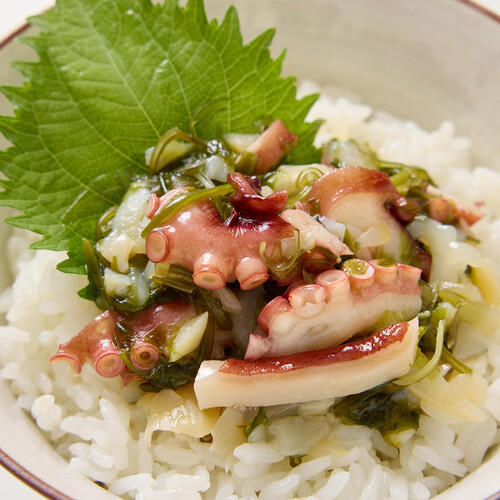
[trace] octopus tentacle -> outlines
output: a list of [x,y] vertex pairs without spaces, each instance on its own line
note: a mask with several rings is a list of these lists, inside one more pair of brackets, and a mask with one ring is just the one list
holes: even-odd
[[[257,178],[247,178],[241,174],[228,174],[228,181],[236,188],[230,199],[234,211],[227,220],[222,221],[218,212],[210,200],[204,200],[190,205],[170,219],[166,225],[154,230],[148,235],[146,243],[146,253],[151,262],[175,264],[192,271],[194,282],[199,286],[207,289],[216,290],[223,288],[227,282],[238,280],[243,290],[248,290],[262,285],[270,277],[267,266],[262,260],[259,249],[262,242],[266,242],[266,253],[281,255],[281,241],[294,236],[297,228],[305,245],[304,250],[309,250],[317,246],[324,247],[336,255],[351,254],[350,250],[342,243],[338,237],[330,233],[307,213],[297,210],[287,210],[282,213],[287,200],[286,191],[278,191],[265,198],[255,190],[259,188]],[[152,197],[147,215],[152,218],[164,201]]]
[[[69,363],[75,373],[80,373],[83,364],[87,362],[93,365],[97,373],[104,377],[114,377],[121,374],[127,384],[132,377],[120,355],[122,349],[129,350],[131,364],[139,370],[149,370],[157,364],[162,354],[168,354],[169,341],[177,326],[196,315],[196,310],[193,304],[178,302],[171,303],[150,307],[135,315],[127,318],[111,310],[106,311],[92,321],[78,334],[65,344],[60,345],[58,352],[50,359],[51,363],[62,361]],[[127,333],[122,340],[117,332],[118,326],[122,329],[126,329]]]
[[254,153],[257,157],[257,162],[254,169],[256,174],[261,174],[266,172],[273,167],[279,164],[282,158],[290,152],[294,148],[297,143],[297,137],[286,128],[282,121],[278,119],[273,122],[247,149],[248,152]]
[[426,191],[431,197],[427,209],[429,216],[439,222],[446,224],[458,224],[463,227],[467,228],[482,219],[485,215],[481,209],[479,204],[475,204],[455,197],[444,192],[429,184]]
[[292,287],[284,297],[278,297],[264,307],[258,319],[259,325],[265,335],[251,334],[245,357],[247,359],[283,355],[335,346],[357,334],[369,332],[386,313],[397,313],[403,320],[409,320],[419,312],[421,305],[421,290],[419,285],[420,269],[401,264],[390,263],[382,259],[368,262],[352,259],[345,263],[342,270],[328,270],[318,275],[314,284],[299,284]]
[[408,232],[396,219],[391,213],[391,209],[406,204],[406,199],[398,193],[386,173],[359,167],[350,166],[332,170],[314,183],[309,199],[310,205],[318,207],[321,215],[332,218],[346,226],[355,238],[377,225],[383,224],[388,231],[389,235],[388,241],[376,248],[364,248],[355,252],[355,256],[366,259],[373,258],[376,253],[393,259],[398,262],[406,263],[422,269],[424,278],[429,276],[431,259],[429,254],[420,248]]
[[69,363],[75,373],[80,373],[82,367],[85,362],[90,362],[101,376],[109,378],[114,377],[121,374],[125,368],[125,364],[121,359],[117,348],[113,341],[115,326],[117,322],[123,317],[114,311],[108,310],[96,318],[79,333],[68,342],[60,346],[58,352],[49,360],[52,362],[64,361]]
[[289,403],[298,403],[335,397],[340,397],[361,392],[398,377],[407,373],[415,356],[418,339],[418,320],[414,319],[410,323],[404,322],[392,325],[365,339],[331,348],[255,360],[247,360],[205,361],[201,364],[194,386],[200,409],[223,406],[264,406]]

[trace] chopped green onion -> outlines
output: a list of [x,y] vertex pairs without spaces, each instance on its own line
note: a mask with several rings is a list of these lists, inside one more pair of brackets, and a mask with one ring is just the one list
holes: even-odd
[[234,188],[229,184],[225,184],[210,189],[194,190],[189,192],[183,196],[175,198],[171,203],[162,208],[153,218],[140,235],[144,238],[153,230],[159,227],[185,207],[195,202],[213,197],[223,196],[233,192]]
[[281,263],[275,263],[270,261],[265,254],[266,245],[265,241],[261,242],[259,246],[259,253],[260,257],[264,263],[269,269],[272,272],[276,274],[282,273],[292,268],[297,261],[300,256],[300,232],[296,229],[294,229],[296,236],[296,246],[294,252],[290,258],[284,258]]
[[210,290],[205,289],[201,287],[195,287],[200,296],[204,304],[215,320],[219,328],[226,331],[231,330],[233,326],[232,320],[227,313],[222,307],[220,300],[216,298]]
[[187,153],[192,148],[188,147],[179,148],[180,150],[172,154],[172,157],[162,162],[162,156],[168,146],[174,141],[178,141],[180,140],[203,147],[206,147],[206,143],[199,139],[176,128],[174,128],[165,133],[159,140],[154,149],[151,158],[149,167],[148,176],[151,177],[157,173],[169,163],[173,160]]
[[148,370],[142,370],[136,367],[131,361],[129,357],[129,354],[125,348],[123,348],[118,351],[119,356],[130,371],[139,375],[144,376],[147,374]]
[[252,433],[254,429],[260,425],[266,425],[268,422],[268,417],[266,412],[262,406],[259,410],[257,414],[251,422],[245,427],[244,431],[244,435],[247,437]]
[[450,364],[454,369],[463,374],[471,374],[473,373],[472,369],[462,362],[455,357],[447,348],[443,346],[442,357],[441,359],[446,363]]
[[205,173],[200,170],[193,174],[195,178],[202,184],[205,189],[211,189],[215,187],[215,185],[212,180],[205,175]]
[[317,180],[324,175],[323,171],[314,167],[312,167],[302,171],[297,178],[296,185],[297,189],[302,190],[306,187],[311,185]]
[[[440,361],[443,350],[443,346],[445,330],[445,320],[440,320],[437,330],[436,343],[436,348],[432,357],[429,361],[422,352],[418,350],[415,364],[419,361],[423,361],[423,357],[427,361],[424,366],[417,371],[416,372],[405,375],[394,381],[395,384],[404,386],[413,384],[418,382],[430,374]],[[419,356],[422,360],[418,360]]]
[[286,209],[293,208],[297,202],[301,202],[305,200],[311,191],[312,190],[312,186],[311,185],[307,185],[300,191],[295,195],[292,197],[288,198],[286,205]]
[[365,261],[358,259],[352,258],[343,263],[342,267],[342,271],[346,272],[349,276],[360,276],[365,274],[368,270],[368,265]]
[[83,252],[89,280],[90,284],[95,288],[97,295],[96,304],[102,309],[112,309],[112,300],[106,292],[101,267],[96,250],[93,247],[89,240],[83,237],[82,242]]

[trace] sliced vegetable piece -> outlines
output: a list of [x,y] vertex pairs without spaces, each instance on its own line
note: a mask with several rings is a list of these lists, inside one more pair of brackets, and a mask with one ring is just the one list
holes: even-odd
[[210,451],[214,453],[226,456],[230,456],[235,448],[247,441],[247,437],[244,432],[245,426],[245,413],[237,408],[228,407],[224,409],[222,414],[213,428],[211,432],[213,440]]
[[330,409],[343,423],[368,426],[379,430],[386,441],[392,446],[399,448],[404,441],[418,428],[420,414],[418,402],[405,391],[395,389],[389,383],[368,391],[343,398]]
[[231,149],[237,153],[242,153],[253,143],[261,136],[258,134],[243,134],[229,133],[222,135],[227,144]]
[[[486,420],[487,416],[481,408],[472,402],[460,391],[447,382],[439,373],[436,368],[425,378],[419,382],[408,387],[408,390],[420,400],[421,407],[423,411],[432,417],[448,425],[462,421],[478,422]],[[462,375],[465,377],[472,377],[469,375]]]
[[199,345],[207,327],[208,319],[208,312],[205,312],[189,320],[180,327],[170,346],[170,354],[169,359],[171,363],[178,360],[184,356],[196,350]]
[[194,386],[200,408],[240,405],[247,406],[267,406],[288,403],[295,403],[344,396],[361,392],[405,374],[409,369],[415,355],[418,339],[418,320],[415,319],[408,323],[404,322],[393,325],[363,340],[327,349],[306,352],[271,358],[264,358],[252,361],[231,359],[224,361],[205,361],[201,364]]
[[216,423],[220,415],[220,409],[200,410],[195,397],[192,384],[188,384],[174,391],[170,389],[165,389],[153,396],[147,395],[138,401],[138,405],[142,407],[148,414],[147,419],[147,425],[145,433],[145,439],[150,443],[153,432],[158,431],[170,431],[179,434],[185,434],[193,437],[200,438],[210,434]]
[[417,216],[413,222],[408,226],[408,230],[413,237],[421,242],[428,248],[432,255],[432,266],[429,278],[430,283],[445,281],[458,283],[466,270],[468,266],[476,267],[481,265],[483,257],[477,249],[468,243],[460,242],[456,228],[452,226],[439,223],[433,219],[423,216]]
[[480,290],[484,301],[491,305],[500,307],[500,280],[491,260],[484,257],[480,266],[471,268],[471,278],[473,282]]

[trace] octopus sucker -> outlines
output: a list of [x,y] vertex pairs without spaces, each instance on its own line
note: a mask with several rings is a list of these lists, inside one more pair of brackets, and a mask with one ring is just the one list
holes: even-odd
[[344,265],[342,270],[329,270],[318,275],[314,284],[297,284],[289,290],[285,297],[278,297],[266,305],[259,315],[258,322],[264,336],[255,333],[251,335],[245,356],[246,359],[286,355],[302,351],[315,350],[335,346],[358,334],[370,331],[382,317],[388,313],[395,313],[404,321],[411,319],[420,311],[421,303],[420,270],[407,265],[392,263],[379,259],[368,262],[350,258]]
[[[111,310],[107,310],[96,318],[68,342],[60,346],[58,352],[51,358],[51,362],[67,362],[75,373],[79,373],[84,363],[89,362],[101,376],[109,378],[122,375],[126,382],[138,377],[133,377],[122,358],[122,350],[129,352],[130,361],[135,370],[144,371],[153,368],[158,362],[162,354],[167,354],[172,334],[176,328],[196,315],[196,308],[191,304],[177,301],[150,307],[133,316],[126,317]],[[120,337],[119,332],[124,329],[128,330],[126,342],[117,341]]]
[[[238,281],[243,290],[249,290],[260,286],[268,280],[270,275],[268,268],[261,258],[260,249],[262,243],[266,244],[266,253],[281,255],[281,241],[294,237],[297,231],[302,237],[302,250],[309,250],[317,246],[325,248],[336,255],[348,255],[352,253],[338,237],[330,233],[318,222],[305,212],[293,209],[285,210],[287,195],[285,191],[279,191],[265,197],[258,193],[258,179],[237,174],[228,174],[228,181],[236,190],[229,198],[234,210],[227,220],[222,220],[212,201],[204,200],[192,204],[180,211],[164,225],[150,232],[146,241],[146,254],[152,262],[178,265],[192,272],[195,284],[203,288],[214,290],[222,289],[228,283]],[[147,216],[152,219],[165,203],[164,199],[171,200],[173,195],[169,192],[159,199],[153,194],[150,200]]]
[[120,375],[125,369],[125,364],[121,359],[117,348],[113,341],[115,325],[123,316],[113,311],[109,310],[103,313],[86,326],[82,331],[68,342],[60,346],[58,352],[49,360],[52,362],[58,362],[62,361],[67,362],[75,373],[80,373],[82,367],[85,362],[91,363],[99,374],[104,377],[109,378]]

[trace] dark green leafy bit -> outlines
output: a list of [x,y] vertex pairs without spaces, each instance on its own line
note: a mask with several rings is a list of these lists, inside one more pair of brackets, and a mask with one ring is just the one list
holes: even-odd
[[303,121],[317,96],[296,100],[295,79],[279,77],[284,55],[272,60],[268,48],[275,32],[268,30],[247,45],[243,44],[236,11],[230,7],[222,23],[207,20],[201,0],[190,0],[185,8],[180,7],[177,0],[168,0],[154,5],[148,0],[58,0],[56,8],[31,20],[41,31],[37,38],[25,39],[39,55],[38,63],[17,63],[27,82],[22,88],[3,87],[2,91],[16,108],[16,117],[0,117],[0,131],[15,146],[0,154],[0,169],[6,177],[1,182],[0,203],[20,210],[24,213],[8,219],[11,224],[39,233],[44,237],[34,247],[68,252],[69,259],[58,265],[65,272],[84,273],[84,258],[81,243],[82,238],[93,241],[96,223],[105,211],[119,203],[124,191],[117,174],[137,175],[147,173],[143,152],[159,141],[163,134],[175,127],[205,140],[220,138],[226,133],[247,133],[265,117],[278,118],[300,139],[288,162],[300,164],[320,160],[312,143],[319,124]]
[[264,408],[260,407],[258,412],[256,416],[251,420],[244,430],[244,435],[248,437],[253,431],[256,428],[260,425],[266,425],[268,422],[268,417],[266,412]]
[[154,275],[152,278],[153,283],[158,285],[172,288],[184,292],[188,294],[192,294],[196,286],[192,278],[192,273],[186,269],[176,265],[170,265],[166,275]]
[[206,289],[200,287],[196,287],[196,291],[194,295],[194,299],[202,304],[209,312],[221,330],[231,330],[233,326],[232,321],[228,314],[222,307],[220,300],[214,296],[212,292]]
[[146,373],[142,374],[147,381],[141,385],[141,389],[147,392],[158,392],[164,388],[176,389],[194,380],[199,369],[199,365],[194,358],[181,359],[175,362],[169,362],[163,355],[155,367]]
[[388,385],[384,384],[366,392],[345,397],[332,406],[331,410],[344,424],[364,425],[379,430],[386,441],[393,446],[398,444],[395,436],[404,431],[412,429],[418,429],[420,413],[419,406],[408,397],[405,391],[399,391]]
[[225,330],[232,330],[232,323],[231,319],[227,313],[222,307],[220,300],[214,296],[212,291],[199,287],[194,282],[192,276],[192,272],[177,265],[170,265],[166,276],[159,276],[157,275],[153,277],[153,282],[164,287],[169,287],[190,294],[193,301],[204,311],[208,311],[215,321],[220,329]]

